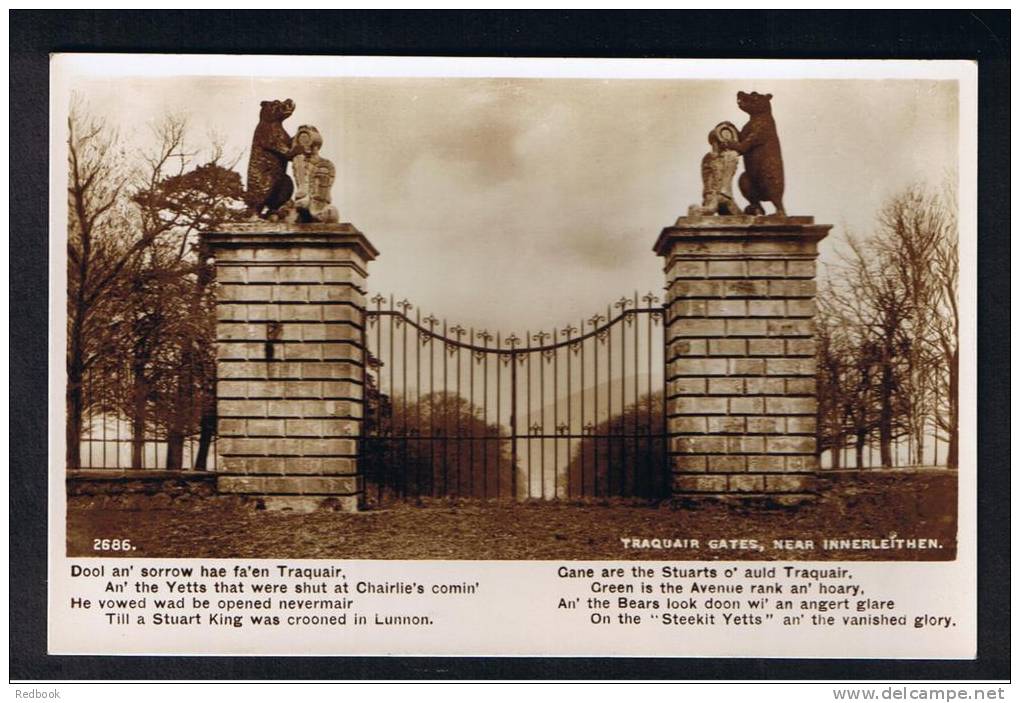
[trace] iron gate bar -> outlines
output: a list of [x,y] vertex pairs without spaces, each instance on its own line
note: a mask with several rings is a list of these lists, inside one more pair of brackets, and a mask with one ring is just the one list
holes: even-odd
[[[526,363],[526,395],[527,399],[526,404],[526,417],[525,426],[528,438],[526,441],[527,453],[527,481],[528,491],[527,495],[531,496],[532,488],[532,469],[531,440],[530,436],[531,426],[531,355],[528,354],[524,356]],[[531,339],[530,330],[526,330],[525,335],[526,341]]]
[[[469,487],[469,494],[473,496],[474,492],[474,442],[468,444],[469,450],[469,475],[468,479]],[[469,396],[468,398],[470,406],[473,407],[474,403],[474,359],[471,357],[469,367]],[[469,338],[473,340],[475,337],[474,327],[469,328]]]
[[[416,367],[416,398],[419,401],[415,403],[415,432],[420,433],[422,428],[421,419],[421,353],[415,353]],[[417,495],[421,495],[421,488],[420,463],[416,461],[415,476],[415,487]],[[421,323],[420,309],[416,307],[416,328],[421,329]]]
[[[539,388],[540,392],[539,403],[539,419],[543,432],[545,427],[545,366],[540,357],[539,362]],[[545,498],[546,485],[545,476],[545,450],[540,452],[540,484],[541,498]],[[549,335],[543,331],[540,331],[533,337],[541,343]]]
[[[499,440],[502,425],[501,420],[501,371],[502,363],[501,359],[497,359],[496,368],[496,429],[497,433],[496,450],[496,495],[498,496],[500,487],[499,482],[500,478],[501,460],[501,454]],[[501,334],[497,331],[496,340],[497,347],[501,346]]]
[[[483,413],[482,411],[483,423],[482,431],[485,439],[482,444],[482,461],[483,465],[482,482],[482,491],[483,497],[487,497],[488,489],[488,445],[489,433],[488,410],[488,354],[482,354],[482,361],[483,365],[482,372]],[[491,336],[486,329],[479,333],[480,338],[486,343]]]
[[[462,477],[462,459],[463,437],[462,417],[460,412],[456,412],[457,426],[456,455],[456,468],[455,495],[461,495],[463,486]],[[457,390],[458,398],[462,397],[463,382],[462,371],[462,349],[459,345],[456,350],[457,366]],[[458,325],[455,332],[459,341],[459,338],[468,331]]]
[[[581,370],[580,374],[581,396],[581,417],[580,422],[582,428],[586,427],[584,415],[585,411],[585,346],[582,339],[580,346],[580,352]],[[585,457],[585,453],[582,449],[580,458],[581,490],[581,495],[584,496],[586,462]],[[579,322],[579,331],[583,334],[585,324],[583,318]]]
[[[646,425],[648,429],[648,446],[650,446],[653,438],[652,423],[652,397],[651,374],[647,375],[647,420]],[[647,324],[647,369],[652,367],[652,348],[653,344],[652,325]],[[668,382],[664,376],[663,382],[664,386],[662,403],[663,411],[663,427],[665,432],[666,416],[665,412]],[[648,308],[659,302],[659,298],[650,292],[642,298]],[[665,352],[667,342],[665,332],[663,338],[663,348]],[[646,484],[646,492],[650,492],[653,487]],[[650,481],[650,477],[646,476],[646,481]]]
[[[599,346],[597,343],[594,347],[594,426],[598,427],[599,403],[599,378],[598,374],[599,368]],[[593,441],[594,467],[594,493],[598,495],[598,488],[599,444],[597,436]],[[597,329],[599,321],[602,319],[602,315],[595,315],[589,321],[593,328]]]
[[[448,356],[445,345],[442,351],[443,365],[443,422],[444,436],[449,435],[449,413],[448,390]],[[444,441],[443,446],[442,481],[443,481],[443,495],[447,494],[448,490],[448,443]],[[445,318],[443,320],[443,336],[447,336],[448,324]]]
[[[626,313],[626,305],[622,302],[629,300],[623,296],[616,306],[622,305],[623,324],[619,328],[619,334],[621,343],[620,360],[620,382],[621,396],[620,400],[621,424],[621,430],[626,431],[626,418],[624,414],[626,407],[626,325],[630,323],[630,317]],[[622,440],[619,443],[620,467],[620,494],[626,494],[626,487],[629,471],[626,461],[626,442]]]
[[[607,345],[607,363],[606,367],[607,385],[607,423],[611,422],[613,416],[612,411],[613,401],[612,403],[613,387],[611,379],[613,364],[613,355],[611,339],[609,339]],[[610,439],[606,441],[607,457],[606,490],[612,491],[612,467],[613,443]],[[606,318],[609,319],[611,315],[612,306],[607,304],[606,311]],[[612,328],[608,328],[605,333],[611,336],[612,332]]]
[[[633,388],[634,416],[633,429],[635,434],[639,434],[640,424],[640,386],[639,381],[640,353],[640,329],[639,318],[632,314],[627,324],[633,326],[633,339],[634,349],[633,364],[634,374]],[[630,493],[634,493],[638,487],[638,476],[636,470],[631,472],[631,482],[628,488]],[[639,303],[638,291],[635,289],[633,300],[634,309],[638,307]],[[635,451],[638,446],[638,440],[635,439]]]
[[[518,459],[517,446],[518,435],[517,430],[518,411],[517,404],[517,367],[516,356],[511,353],[510,361],[511,375],[511,452],[512,456],[511,465],[511,471],[512,491],[514,500],[518,498],[517,483],[517,463]],[[511,351],[516,348],[517,337],[512,335],[507,339],[511,344]]]
[[[559,448],[559,441],[557,437],[553,442],[553,495],[554,499],[558,499],[559,468],[558,456]],[[553,421],[554,429],[558,424],[558,393],[556,393],[554,387],[553,396]],[[558,380],[558,353],[553,352],[553,378]],[[554,328],[552,335],[553,345],[557,345],[558,341],[557,330]],[[543,430],[546,428],[543,420]]]
[[[398,326],[402,331],[402,369],[401,369],[403,388],[408,388],[408,363],[407,346],[408,328],[410,324],[409,320],[402,321],[398,318],[397,320]],[[406,394],[403,400],[402,415],[403,429],[400,435],[404,438],[402,443],[403,457],[403,465],[407,465],[407,459],[409,455],[409,447],[408,443],[409,429],[408,423],[409,417]],[[405,470],[402,479],[402,485],[403,495],[407,496],[409,485],[409,479]]]
[[[571,362],[572,354],[568,353],[566,356],[567,362],[567,427],[572,428],[571,406],[572,390],[572,366]],[[567,349],[571,349],[570,342],[573,330],[572,326],[568,325],[563,331],[566,336],[568,345]],[[567,487],[567,497],[570,497],[570,482],[568,476]],[[569,445],[568,443],[567,468],[569,472]]]
[[[431,336],[428,340],[429,348],[429,427],[430,435],[435,435],[435,428],[434,424],[435,420],[434,391],[434,348]],[[429,465],[430,469],[429,484],[430,492],[434,497],[435,493],[435,479],[433,467],[434,465],[434,443],[430,443],[429,448]],[[430,314],[425,320],[431,330],[437,320]]]

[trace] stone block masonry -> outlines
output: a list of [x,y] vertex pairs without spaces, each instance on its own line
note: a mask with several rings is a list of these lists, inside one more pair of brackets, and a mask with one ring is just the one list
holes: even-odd
[[350,224],[287,224],[254,222],[228,226],[217,232],[203,233],[203,244],[215,267],[218,442],[218,488],[221,492],[265,495],[267,506],[310,510],[328,498],[347,510],[356,510],[362,489],[358,463],[358,443],[364,411],[364,371],[365,355],[363,327],[368,262],[379,254],[365,237]]
[[816,437],[815,282],[817,244],[831,229],[807,217],[704,216],[679,219],[675,226],[663,229],[654,250],[665,259],[666,291],[666,387],[668,450],[675,496],[688,498],[702,496],[770,496],[780,501],[799,502],[812,495],[818,462]]

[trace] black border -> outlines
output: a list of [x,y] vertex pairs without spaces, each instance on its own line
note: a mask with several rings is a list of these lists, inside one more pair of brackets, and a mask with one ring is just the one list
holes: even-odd
[[[1010,11],[668,12],[453,12],[9,11],[10,18],[10,324],[10,437],[10,675],[12,679],[556,679],[1008,679],[1010,674],[1009,409],[1009,172]],[[713,58],[875,58],[976,60],[979,68],[979,305],[978,657],[975,661],[539,658],[308,658],[47,656],[46,651],[47,449],[48,53],[56,51],[291,54]]]

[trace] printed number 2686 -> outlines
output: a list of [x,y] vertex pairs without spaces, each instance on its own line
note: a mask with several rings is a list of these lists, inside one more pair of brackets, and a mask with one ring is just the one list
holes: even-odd
[[131,551],[135,548],[131,544],[129,539],[93,539],[93,551]]

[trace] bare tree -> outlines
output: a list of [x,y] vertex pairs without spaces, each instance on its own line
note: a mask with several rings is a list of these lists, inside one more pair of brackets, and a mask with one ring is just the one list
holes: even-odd
[[153,426],[165,435],[167,443],[166,468],[179,470],[182,466],[185,438],[198,432],[200,441],[194,468],[204,468],[215,426],[214,305],[207,287],[210,276],[197,242],[197,233],[239,217],[244,208],[239,205],[243,190],[239,174],[221,163],[223,150],[213,142],[210,162],[195,166],[198,151],[187,146],[187,120],[180,115],[168,115],[152,129],[158,146],[144,157],[144,167],[130,197],[138,209],[139,227],[149,245],[131,272],[132,284],[128,306],[132,322],[128,352],[131,359],[132,381],[130,415],[132,427],[133,462],[138,466],[146,428]]
[[99,399],[101,394],[85,395],[86,384],[100,366],[109,360],[113,340],[107,332],[113,314],[110,295],[116,290],[124,269],[141,249],[131,243],[122,197],[127,178],[123,155],[117,150],[117,134],[101,120],[90,115],[81,101],[75,98],[68,119],[68,270],[66,428],[66,462],[69,469],[81,468],[81,436],[87,406]]
[[[933,308],[929,321],[934,354],[943,373],[939,375],[935,388],[936,400],[936,424],[948,439],[947,467],[957,468],[959,464],[959,344],[960,324],[958,294],[959,270],[958,221],[955,189],[948,185],[939,196],[930,202],[938,215],[934,220],[938,233],[935,239],[932,255],[935,293],[930,300]],[[946,404],[943,411],[942,400]]]
[[242,186],[239,174],[221,164],[222,150],[214,143],[209,163],[194,166],[195,153],[185,148],[186,120],[170,115],[153,129],[157,147],[132,164],[118,144],[118,135],[101,120],[91,117],[80,101],[74,101],[68,123],[69,135],[67,467],[81,467],[80,445],[85,417],[90,408],[128,418],[132,437],[132,466],[142,467],[147,428],[154,427],[166,433],[168,468],[181,468],[184,437],[200,426],[199,462],[203,464],[214,429],[214,353],[211,297],[207,289],[210,275],[197,247],[197,232],[238,216]]
[[906,435],[910,462],[922,463],[930,426],[936,426],[949,438],[949,466],[956,466],[958,450],[958,312],[956,302],[958,270],[955,206],[952,196],[914,186],[889,198],[879,213],[875,233],[868,238],[852,237],[820,301],[819,333],[820,405],[820,444],[833,448],[835,466],[839,463],[838,451],[843,445],[842,432],[854,438],[858,467],[862,466],[864,448],[877,435],[883,467],[894,465],[892,442]]
[[833,302],[841,311],[844,322],[857,331],[857,369],[859,380],[866,385],[853,395],[860,414],[854,428],[859,438],[866,428],[863,420],[867,415],[872,398],[866,389],[875,388],[874,401],[877,405],[877,429],[882,467],[891,467],[894,463],[892,445],[898,431],[900,391],[902,383],[902,358],[906,345],[905,327],[912,313],[911,302],[904,294],[898,278],[890,274],[873,241],[850,236],[848,251],[844,253],[842,266],[837,267],[840,273],[840,285],[832,285],[829,292]]
[[902,295],[909,300],[910,317],[903,324],[907,347],[903,356],[904,371],[900,391],[906,410],[904,421],[908,429],[910,462],[918,465],[923,461],[926,429],[933,410],[933,386],[936,375],[931,372],[928,338],[933,316],[938,315],[933,298],[936,292],[934,252],[940,229],[941,211],[921,186],[913,186],[887,200],[878,217],[879,231],[875,240],[886,274],[895,278]]
[[882,377],[882,346],[867,335],[860,334],[860,330],[856,330],[851,346],[848,350],[848,363],[846,368],[844,413],[847,434],[852,437],[855,454],[855,467],[859,469],[865,466],[864,450],[876,435],[880,437],[881,422],[884,416],[882,401],[892,402],[890,396],[885,393],[878,380]]
[[854,310],[847,308],[845,294],[830,280],[820,295],[816,334],[818,342],[818,435],[820,451],[831,450],[832,468],[841,468],[843,464],[843,451],[851,439],[855,450],[855,467],[864,467],[864,450],[878,431],[881,407],[876,387],[881,364],[880,345],[875,343],[874,336],[868,328],[861,324]]
[[[857,398],[849,386],[850,369],[854,366],[856,357],[845,322],[834,302],[836,297],[823,289],[819,298],[818,314],[816,318],[817,364],[818,373],[817,384],[817,420],[819,452],[830,451],[832,459],[831,465],[834,470],[842,467],[842,451],[846,444],[850,410]],[[831,281],[826,288],[832,289]]]

